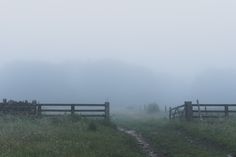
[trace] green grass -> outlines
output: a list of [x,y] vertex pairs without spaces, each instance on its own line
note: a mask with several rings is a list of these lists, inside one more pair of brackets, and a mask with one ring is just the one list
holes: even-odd
[[166,118],[162,118],[156,115],[148,115],[140,113],[136,114],[132,114],[117,114],[114,119],[121,126],[134,129],[142,133],[150,142],[155,149],[162,154],[168,157],[219,157],[226,156],[231,153],[235,153],[236,141],[236,122],[233,120],[221,120],[201,121],[186,122],[174,121],[170,121]]
[[24,117],[4,116],[0,116],[0,156],[3,157],[145,157],[139,150],[134,139],[122,133],[118,132],[113,124],[100,120],[101,121],[83,119],[76,117],[65,116],[53,118],[34,118]]
[[190,136],[196,140],[200,141],[206,145],[210,145],[216,149],[225,150],[226,152],[230,152],[234,154],[236,153],[236,148],[235,150],[236,144],[236,124],[235,119],[224,120],[222,119],[217,119],[219,120],[202,121],[204,122],[199,121],[195,121],[190,123],[188,122],[172,122],[175,123],[171,125],[174,129],[178,130],[189,136]]

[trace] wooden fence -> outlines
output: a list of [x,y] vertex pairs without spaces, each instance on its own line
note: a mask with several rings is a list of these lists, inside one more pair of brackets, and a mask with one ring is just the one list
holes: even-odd
[[195,118],[201,118],[199,119],[210,118],[227,118],[234,114],[231,113],[236,113],[236,104],[198,104],[200,103],[194,104],[193,105],[191,101],[186,101],[184,105],[179,106],[172,108],[169,109],[169,119],[182,119],[191,120]]
[[5,98],[1,104],[0,102],[0,112],[4,114],[18,114],[37,115],[39,116],[44,115],[48,115],[52,116],[57,115],[72,114],[70,115],[76,114],[80,115],[82,117],[102,117],[106,119],[110,119],[110,103],[108,102],[103,103],[105,104],[42,104],[36,103],[36,101],[31,102],[33,103],[26,102],[28,101],[23,102],[9,101],[7,102]]
[[109,119],[110,117],[110,103],[108,102],[103,103],[105,104],[37,104],[37,114],[40,115],[55,115],[66,114],[68,113],[72,115],[74,114],[78,114],[83,117],[104,117],[105,119]]

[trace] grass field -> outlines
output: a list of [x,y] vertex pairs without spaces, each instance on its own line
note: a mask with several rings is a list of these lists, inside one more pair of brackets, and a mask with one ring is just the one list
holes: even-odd
[[[46,117],[39,118],[12,116],[0,116],[0,156],[3,157],[86,157],[142,157],[146,156],[141,151],[136,142],[133,138],[118,131],[113,123],[101,120],[94,120],[82,119],[76,116]],[[146,114],[138,112],[126,114],[122,113],[115,114],[112,118],[114,123],[120,126],[136,130],[141,133],[151,144],[155,150],[166,157],[225,157],[229,154],[234,154],[236,145],[236,123],[233,119],[225,120],[221,119],[208,121],[198,121],[190,122],[170,121],[161,114]]]
[[65,116],[53,118],[34,118],[24,117],[2,116],[0,118],[0,156],[3,157],[145,157],[138,149],[134,139],[122,133],[118,132],[113,124],[101,120],[99,121],[82,119],[78,117]]
[[137,113],[121,114],[119,113],[114,116],[114,120],[121,126],[137,130],[145,136],[156,150],[167,157],[225,157],[229,154],[236,154],[236,124],[235,119],[229,120],[225,120],[221,119],[206,121],[196,121],[190,122],[170,121],[162,116],[158,116],[157,114],[151,115],[141,113]]

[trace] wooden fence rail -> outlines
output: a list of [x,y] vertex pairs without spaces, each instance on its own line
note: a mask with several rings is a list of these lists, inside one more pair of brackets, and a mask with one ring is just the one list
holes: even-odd
[[183,105],[172,108],[169,109],[169,119],[182,119],[191,120],[195,118],[228,118],[231,114],[232,113],[236,113],[236,104],[196,104],[192,104],[192,102],[190,101],[186,101]]
[[74,114],[78,114],[83,117],[104,117],[105,119],[109,119],[110,117],[110,103],[108,102],[103,103],[105,104],[42,104],[36,103],[36,100],[31,103],[30,103],[26,101],[25,102],[7,101],[5,98],[4,100],[0,105],[0,112],[4,114],[17,114],[38,115],[59,115],[66,114],[68,113],[72,115]]
[[110,103],[108,102],[103,103],[105,104],[37,104],[37,114],[40,115],[53,115],[62,113],[70,113],[71,115],[76,114],[78,114],[83,117],[104,117],[105,119],[109,119],[110,117]]

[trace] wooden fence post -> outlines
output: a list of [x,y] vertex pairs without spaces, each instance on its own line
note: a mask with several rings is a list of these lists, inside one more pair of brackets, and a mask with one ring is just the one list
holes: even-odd
[[105,118],[106,120],[110,120],[110,103],[109,102],[105,102]]
[[40,117],[42,113],[41,108],[42,110],[41,106],[42,108],[41,104],[38,104],[38,114]]
[[171,121],[172,117],[172,109],[173,108],[169,107],[169,118]]
[[201,120],[201,108],[199,102],[199,100],[197,100],[198,111],[198,115]]
[[229,114],[228,105],[223,106],[225,107],[225,117],[228,118],[229,116]]
[[3,104],[6,105],[7,103],[7,99],[3,99]]
[[193,111],[192,102],[190,101],[186,101],[185,104],[185,109],[184,107],[185,113],[185,119],[189,121],[192,120],[193,116]]
[[71,105],[71,115],[74,115],[75,111],[75,105]]
[[32,114],[37,115],[37,102],[38,101],[34,100],[33,99],[32,104],[34,107],[33,109],[35,110],[33,111],[34,113]]

